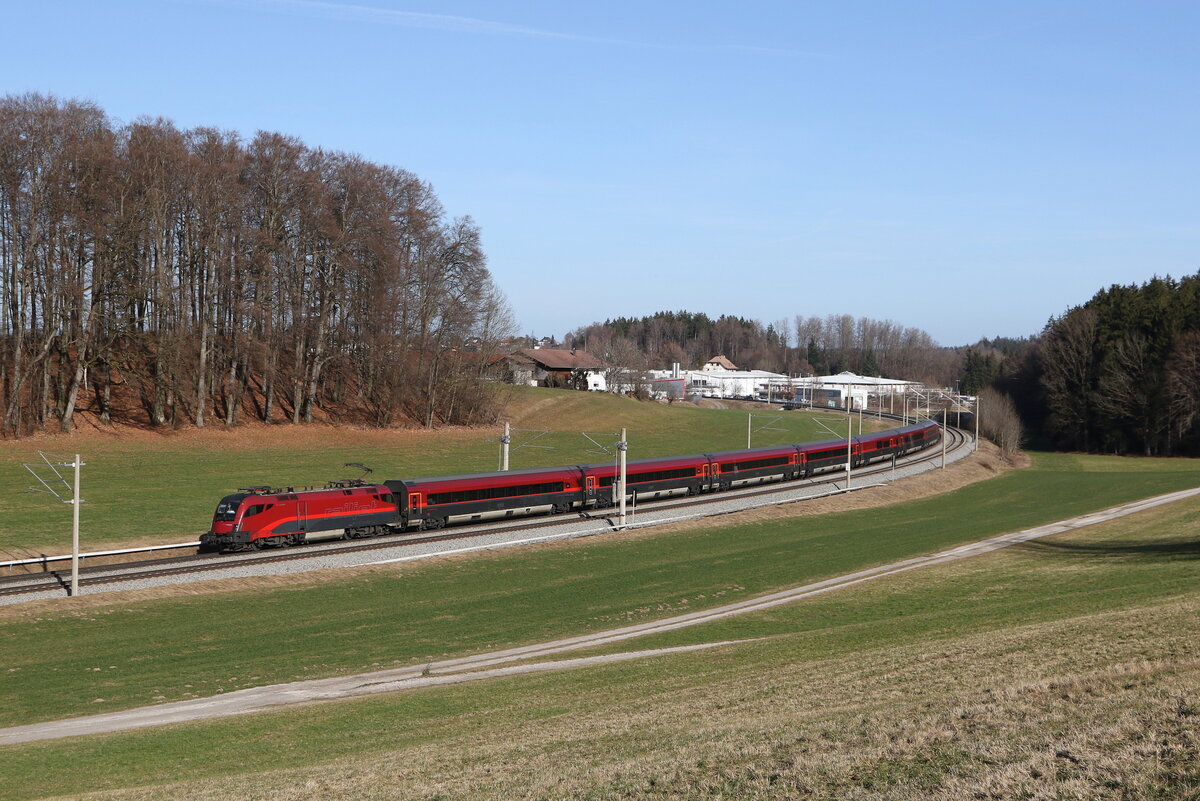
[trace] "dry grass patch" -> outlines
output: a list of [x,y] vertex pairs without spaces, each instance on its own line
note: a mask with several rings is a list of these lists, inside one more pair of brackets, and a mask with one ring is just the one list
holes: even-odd
[[596,799],[795,798],[923,800],[1042,798],[1046,799],[1193,799],[1200,780],[1200,663],[1189,622],[1200,612],[1200,601],[1191,597],[1161,604],[816,661],[787,660],[787,639],[672,660],[672,670],[615,667],[583,676],[498,683],[494,691],[512,702],[434,725],[431,743],[248,776],[99,794],[97,798],[286,799]]

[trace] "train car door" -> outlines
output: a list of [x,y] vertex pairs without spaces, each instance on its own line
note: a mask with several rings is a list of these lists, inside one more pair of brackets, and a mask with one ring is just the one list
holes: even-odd
[[298,531],[303,532],[307,531],[307,501],[303,500],[299,500],[297,503],[297,521]]
[[408,497],[409,515],[409,522],[423,520],[422,496],[421,493],[410,493]]
[[595,500],[597,496],[596,491],[596,477],[590,475],[586,477],[586,483],[585,500]]

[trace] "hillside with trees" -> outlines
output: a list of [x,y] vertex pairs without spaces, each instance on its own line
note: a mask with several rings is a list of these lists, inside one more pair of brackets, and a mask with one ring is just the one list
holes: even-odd
[[70,431],[79,408],[87,404],[101,420],[160,426],[243,420],[304,422],[319,416],[384,424],[406,420],[423,425],[477,422],[497,413],[488,393],[476,385],[483,361],[459,353],[464,342],[484,343],[512,333],[507,303],[490,278],[477,227],[469,217],[448,218],[431,187],[410,172],[348,154],[315,149],[285,134],[261,131],[249,140],[212,128],[180,129],[165,119],[142,119],[120,126],[93,104],[29,94],[0,98],[0,402],[4,435],[18,435],[51,425]]
[[724,354],[742,369],[760,369],[794,375],[830,374],[845,371],[918,380],[941,386],[951,386],[960,379],[962,356],[957,350],[940,347],[927,332],[892,322],[841,315],[786,318],[769,324],[724,314],[715,320],[702,313],[664,311],[641,318],[618,318],[580,328],[566,335],[568,346],[583,348],[605,361],[638,368],[651,367],[665,368],[678,361],[684,368],[697,368],[716,354]]
[[1181,279],[1155,278],[1139,286],[1114,285],[1050,321],[1038,338],[1016,342],[1017,348],[1000,356],[991,384],[1012,397],[1028,429],[1049,446],[1079,451],[1157,455],[1200,455],[1200,278],[1199,274]]

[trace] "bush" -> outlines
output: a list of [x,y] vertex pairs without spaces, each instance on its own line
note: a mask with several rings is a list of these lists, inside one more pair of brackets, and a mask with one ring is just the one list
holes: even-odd
[[979,393],[976,409],[979,416],[979,433],[991,440],[1004,452],[1010,454],[1019,452],[1024,436],[1022,424],[1013,402],[1009,396],[994,389],[988,388]]

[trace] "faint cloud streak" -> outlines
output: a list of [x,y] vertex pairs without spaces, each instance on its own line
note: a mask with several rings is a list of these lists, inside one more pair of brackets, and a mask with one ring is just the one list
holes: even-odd
[[245,8],[249,6],[272,9],[285,13],[351,22],[365,22],[373,24],[386,24],[401,27],[500,37],[522,37],[676,51],[717,50],[776,55],[799,56],[813,55],[794,50],[744,45],[718,45],[709,47],[662,44],[631,40],[614,39],[540,29],[469,17],[415,12],[322,0],[249,0],[245,3],[234,0],[191,0],[204,3]]

